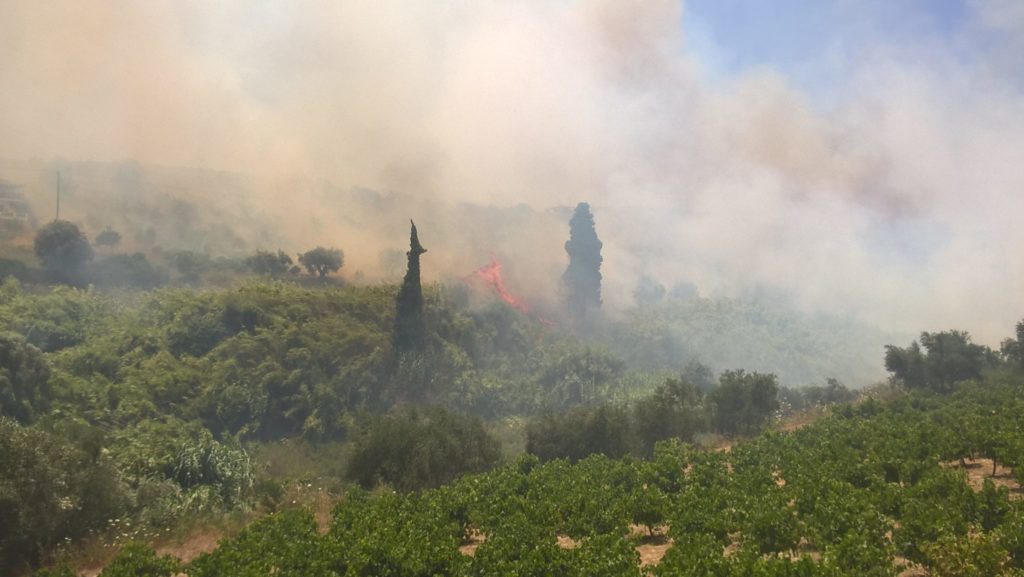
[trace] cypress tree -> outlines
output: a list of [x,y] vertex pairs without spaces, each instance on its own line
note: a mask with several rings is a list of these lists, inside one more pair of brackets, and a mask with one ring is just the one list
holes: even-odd
[[588,203],[583,202],[578,204],[570,221],[570,238],[564,245],[569,257],[569,264],[562,277],[567,293],[568,305],[571,313],[578,319],[586,318],[589,312],[601,306],[601,276],[600,268],[602,261],[601,250],[603,243],[598,239],[592,214]]
[[408,265],[406,273],[396,301],[396,314],[393,341],[395,350],[400,353],[421,350],[425,341],[425,325],[423,315],[423,299],[420,275],[420,256],[427,251],[422,246],[419,241],[415,224],[411,221],[410,249],[407,253]]

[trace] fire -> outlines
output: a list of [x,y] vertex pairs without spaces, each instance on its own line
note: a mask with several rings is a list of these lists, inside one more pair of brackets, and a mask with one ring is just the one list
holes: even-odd
[[471,278],[477,279],[487,286],[491,288],[500,299],[514,308],[525,314],[529,314],[529,307],[519,299],[515,297],[506,289],[502,275],[502,263],[492,254],[490,263],[484,266],[472,273]]

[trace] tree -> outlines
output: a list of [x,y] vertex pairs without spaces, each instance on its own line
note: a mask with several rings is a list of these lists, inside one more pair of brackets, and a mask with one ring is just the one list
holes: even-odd
[[714,388],[716,382],[714,371],[706,365],[695,359],[690,359],[683,368],[681,375],[682,380],[693,384],[697,386],[701,393],[706,393]]
[[956,383],[968,380],[980,378],[984,367],[995,362],[995,353],[985,346],[972,343],[970,335],[966,332],[953,330],[934,333],[921,332],[920,343],[914,340],[908,348],[902,348],[891,345],[886,345],[885,362],[886,370],[893,374],[893,378],[909,389],[924,389],[939,392],[950,392]]
[[1004,340],[1001,344],[1001,352],[1006,362],[1010,363],[1015,368],[1024,369],[1024,319],[1016,324],[1016,339],[1011,338]]
[[49,273],[59,282],[79,282],[83,265],[92,259],[94,255],[92,248],[85,236],[76,225],[68,221],[56,220],[40,229],[36,236],[34,243],[34,249],[37,256]]
[[598,238],[590,208],[588,203],[578,203],[570,222],[570,238],[564,245],[569,257],[569,264],[562,277],[567,291],[569,309],[574,316],[579,319],[585,318],[589,312],[601,306],[601,284],[602,276],[600,270],[602,260],[601,251],[603,244]]
[[634,420],[636,424],[637,432],[646,454],[652,454],[656,442],[671,438],[676,438],[686,441],[692,441],[694,435],[707,430],[707,419],[703,404],[703,395],[699,386],[684,379],[673,379],[669,378],[652,393],[652,395],[638,401],[634,408]]
[[41,351],[25,341],[23,337],[15,333],[0,333],[0,415],[9,416],[23,424],[32,423],[37,412],[45,407],[49,400],[49,368]]
[[411,220],[410,249],[407,253],[408,260],[407,271],[396,300],[396,313],[394,334],[393,338],[396,351],[405,352],[421,350],[425,342],[425,336],[426,330],[423,315],[423,299],[420,275],[420,256],[428,251],[419,243],[416,226]]
[[322,278],[329,273],[335,272],[343,266],[344,260],[344,255],[341,250],[333,248],[326,248],[318,245],[317,247],[298,256],[299,263],[303,265],[309,274],[316,274],[318,278]]
[[192,285],[198,284],[200,280],[200,275],[210,267],[212,263],[209,256],[192,251],[180,251],[170,255],[168,260],[177,271],[183,283]]
[[109,227],[108,227],[95,237],[94,241],[97,246],[109,247],[113,247],[120,243],[122,238],[121,234]]
[[637,286],[632,293],[635,301],[638,306],[648,306],[656,304],[662,300],[665,295],[666,291],[665,287],[652,277],[644,274],[640,279]]
[[544,461],[563,458],[575,462],[593,454],[603,454],[612,458],[619,458],[629,453],[634,441],[630,426],[629,414],[623,407],[600,405],[593,407],[576,407],[562,414],[547,413],[535,418],[528,423],[526,429],[526,451]]
[[714,407],[714,416],[715,426],[718,431],[725,434],[754,434],[766,425],[771,416],[779,408],[777,377],[773,374],[763,374],[755,372],[747,373],[743,370],[724,371],[720,376],[718,386],[709,393],[709,397]]
[[288,272],[293,263],[292,258],[279,249],[276,253],[259,250],[254,254],[246,258],[245,263],[246,267],[255,274],[262,275],[268,275],[275,278],[283,275]]
[[347,476],[368,489],[384,482],[400,490],[409,491],[438,486],[449,482],[461,475],[486,471],[497,464],[501,456],[500,443],[488,432],[480,418],[451,413],[442,408],[419,408],[413,407],[377,417],[361,430],[354,440],[346,471]]
[[96,261],[92,266],[88,276],[93,284],[100,286],[127,286],[145,289],[151,289],[167,282],[167,272],[151,264],[143,253],[135,253],[133,254],[116,254]]
[[99,447],[76,446],[53,434],[31,427],[23,427],[9,419],[0,417],[0,491],[0,554],[0,575],[14,575],[26,566],[37,566],[61,541],[75,539],[109,526],[109,520],[125,512],[127,503],[124,484],[118,482],[117,474],[109,460],[104,458]]

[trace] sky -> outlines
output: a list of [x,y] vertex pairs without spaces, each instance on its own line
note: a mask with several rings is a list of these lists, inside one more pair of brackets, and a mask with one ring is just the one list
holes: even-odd
[[[282,196],[280,183],[300,177],[411,195],[429,205],[529,206],[538,211],[590,201],[605,248],[606,303],[626,307],[638,277],[649,274],[665,284],[693,282],[706,294],[739,294],[764,287],[787,294],[809,311],[830,311],[901,331],[964,329],[994,345],[1024,316],[1024,230],[1017,215],[1024,214],[1024,83],[1024,3],[1017,0],[517,0],[348,0],[153,0],[145,2],[0,0],[0,159],[55,158],[209,168],[247,174],[264,183],[263,212],[282,215],[281,229],[298,245],[352,239],[350,230],[308,226],[319,211],[318,196],[298,189]],[[507,268],[533,271],[538,278],[565,265],[560,249],[523,254]],[[565,232],[559,223],[536,237],[560,248]],[[468,272],[484,263],[451,257]],[[465,223],[447,222],[453,236]]]
[[962,31],[968,18],[968,9],[963,0],[917,0],[845,2],[841,1],[785,0],[770,1],[748,0],[690,0],[682,26],[691,46],[711,74],[732,77],[754,68],[762,67],[776,70],[802,90],[813,95],[831,94],[842,88],[843,78],[865,45],[884,43],[913,45],[949,41]]

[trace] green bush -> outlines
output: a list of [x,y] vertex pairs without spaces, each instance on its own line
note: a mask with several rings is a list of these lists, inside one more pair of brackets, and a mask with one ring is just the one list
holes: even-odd
[[0,416],[9,416],[22,423],[31,423],[50,403],[49,379],[50,369],[41,351],[27,342],[19,334],[9,333],[0,333]]
[[159,556],[149,547],[140,543],[131,543],[122,548],[114,559],[104,568],[98,577],[170,577],[177,574],[181,571],[180,563],[171,556]]
[[451,413],[441,408],[420,408],[412,407],[369,419],[353,439],[352,451],[347,465],[347,477],[365,487],[371,487],[383,483],[404,491],[439,486],[464,474],[484,471],[496,465],[500,457],[500,444],[488,433],[480,419]]
[[0,572],[6,573],[23,564],[37,566],[61,540],[77,538],[106,525],[107,521],[127,510],[127,496],[111,463],[100,454],[90,454],[48,433],[19,425],[10,419],[0,418],[0,528]]
[[526,451],[545,460],[564,458],[575,462],[592,454],[602,454],[614,458],[623,456],[633,451],[636,445],[634,440],[628,412],[623,408],[602,405],[597,407],[578,407],[560,415],[548,414],[535,419],[528,424],[526,432]]

